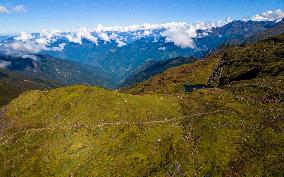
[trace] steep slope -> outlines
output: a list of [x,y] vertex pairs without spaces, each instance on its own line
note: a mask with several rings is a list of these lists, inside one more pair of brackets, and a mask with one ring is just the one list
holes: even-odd
[[12,71],[16,71],[28,77],[44,80],[51,80],[58,83],[60,85],[68,85],[84,83],[85,84],[96,85],[100,86],[111,87],[111,82],[110,75],[105,73],[103,70],[90,66],[70,61],[54,58],[47,55],[25,55],[24,57],[4,56],[0,56],[0,61],[3,61],[7,63],[6,69],[8,69]]
[[262,77],[284,75],[284,64],[283,60],[284,54],[284,34],[264,40],[254,45],[249,45],[238,47],[230,47],[225,50],[221,61],[218,67],[214,71],[209,81],[209,85],[221,86],[226,85],[234,81],[245,80]]
[[142,94],[157,93],[166,94],[183,93],[185,92],[184,87],[185,84],[200,85],[206,85],[208,81],[208,78],[215,66],[221,58],[221,54],[217,53],[211,55],[206,58],[192,63],[179,66],[171,68],[160,74],[159,74],[148,80],[130,87],[120,89],[122,92],[134,94]]
[[54,87],[58,86],[57,85],[57,84],[51,81],[46,81],[27,77],[22,74],[15,72],[3,69],[0,69],[0,106],[6,105],[7,104],[13,99],[17,97],[22,93],[25,91],[29,90],[38,89],[46,89]]
[[147,62],[141,66],[139,67],[129,74],[130,76],[127,78],[126,79],[121,86],[122,87],[130,86],[143,81],[149,79],[155,75],[159,74],[168,69],[169,68],[184,64],[193,62],[194,61],[198,59],[192,58],[182,58],[178,57],[180,58],[175,58],[163,61],[155,61]]
[[138,84],[134,86],[122,89],[123,92],[134,94],[157,93],[164,93],[168,94],[175,93],[184,93],[184,85],[199,85],[222,86],[231,82],[236,81],[256,78],[257,77],[272,76],[283,75],[284,68],[283,63],[284,34],[258,42],[255,44],[250,44],[239,46],[229,46],[219,50],[202,60],[169,69],[164,72],[153,77],[153,78]]
[[10,101],[15,98],[23,92],[29,90],[40,89],[40,90],[58,87],[60,86],[78,84],[83,83],[91,85],[96,85],[106,87],[115,87],[115,84],[111,82],[112,80],[110,75],[108,75],[103,71],[94,67],[66,60],[56,59],[46,55],[26,55],[24,58],[19,56],[20,57],[2,55],[0,58],[0,107],[6,104]]

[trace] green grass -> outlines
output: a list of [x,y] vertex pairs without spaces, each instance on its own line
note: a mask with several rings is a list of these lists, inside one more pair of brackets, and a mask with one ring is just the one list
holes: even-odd
[[[210,56],[206,59],[191,64],[173,68],[147,81],[120,92],[107,90],[100,88],[80,85],[60,88],[46,91],[30,91],[21,95],[0,111],[0,176],[175,176],[283,176],[284,158],[283,159],[284,141],[283,101],[284,79],[282,72],[278,72],[282,62],[279,58],[283,49],[277,44],[275,49],[271,49],[266,55],[253,51],[247,52],[248,48],[258,50],[256,46],[243,46],[240,51],[246,51],[248,55],[238,53],[236,49],[229,48],[217,55]],[[183,92],[182,84],[206,84],[210,77],[212,85],[218,85],[222,76],[225,84],[220,87],[200,89],[187,94]],[[233,80],[238,76],[261,63],[262,71],[254,77],[244,80]],[[275,44],[276,39],[265,41],[271,44]],[[225,53],[233,50],[230,57]],[[267,45],[264,41],[256,45]],[[262,58],[272,55],[272,58],[266,59]]]
[[[253,91],[243,92],[238,84],[223,89],[215,88],[198,90],[188,94],[181,94],[177,96],[145,95],[141,96],[129,95],[94,87],[82,86],[65,87],[48,91],[31,91],[24,94],[10,103],[6,109],[5,126],[1,128],[2,138],[0,146],[0,176],[114,176],[169,176],[174,174],[178,176],[224,176],[262,176],[278,176],[282,174],[283,161],[282,154],[283,132],[284,126],[280,113],[284,112],[283,105],[278,102],[268,103],[260,99],[256,101]],[[250,85],[260,84],[264,80],[254,80],[243,84],[250,88]]]
[[[179,122],[182,116],[180,107],[175,98],[158,96],[136,96],[128,95],[93,87],[83,86],[75,86],[45,91],[31,91],[24,94],[10,103],[7,108],[6,122],[12,122],[5,129],[2,137],[4,137],[0,145],[0,176],[16,175],[31,176],[68,176],[72,175],[87,176],[129,176],[152,175],[163,176],[167,173],[171,173],[171,167],[174,161],[176,143],[181,137],[182,130],[179,126],[173,127],[172,123]],[[177,119],[173,122],[169,119]]]
[[236,90],[232,94],[233,88],[229,90],[219,89],[205,89],[196,91],[181,100],[182,102],[185,118],[182,123],[190,143],[190,148],[189,152],[181,154],[192,154],[188,161],[195,162],[190,166],[184,166],[188,167],[189,176],[196,174],[199,176],[221,176],[225,175],[232,176],[280,176],[283,172],[283,168],[284,163],[283,158],[283,133],[284,127],[282,111],[284,112],[283,104],[279,103],[265,103],[250,99],[251,95],[247,93],[236,94]]
[[[104,89],[80,85],[76,86],[68,87],[45,91],[31,91],[22,95],[17,99],[12,101],[8,106],[9,110],[8,115],[10,117],[18,118],[17,121],[21,121],[21,124],[26,123],[30,125],[33,123],[43,123],[45,120],[48,125],[57,125],[59,122],[67,124],[81,123],[85,125],[94,124],[98,124],[102,122],[131,121],[163,120],[165,118],[173,118],[178,116],[178,105],[174,98],[158,96],[143,96],[145,97],[122,94],[118,92],[110,91]],[[11,108],[18,107],[18,111]]]

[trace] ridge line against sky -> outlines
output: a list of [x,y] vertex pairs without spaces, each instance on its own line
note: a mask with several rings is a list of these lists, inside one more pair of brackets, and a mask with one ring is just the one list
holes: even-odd
[[198,21],[215,21],[229,17],[233,19],[239,19],[270,10],[284,9],[284,0],[274,0],[270,1],[264,0],[220,0],[216,1],[208,0],[123,0],[82,0],[84,1],[71,0],[0,0],[0,19],[1,25],[0,34],[18,34],[22,31],[31,32],[39,32],[45,29],[57,29],[69,31],[72,29],[81,27],[94,28],[99,24],[106,26],[128,26],[132,24],[142,24],[146,23],[155,24],[160,24],[170,22],[179,22],[192,23]]

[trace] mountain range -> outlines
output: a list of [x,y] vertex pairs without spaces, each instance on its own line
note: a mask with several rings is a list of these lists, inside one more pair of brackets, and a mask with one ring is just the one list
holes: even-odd
[[[84,28],[71,32],[49,31],[45,31],[41,33],[32,33],[34,34],[23,33],[19,36],[11,37],[1,42],[2,52],[10,54],[14,52],[19,53],[17,47],[21,47],[22,53],[35,52],[43,54],[47,54],[56,58],[60,58],[86,64],[101,69],[101,71],[106,73],[113,78],[114,85],[119,86],[130,77],[133,72],[147,62],[168,60],[177,57],[194,57],[198,58],[202,57],[209,51],[226,44],[239,44],[244,42],[249,38],[257,34],[283,24],[283,20],[267,21],[240,21],[233,21],[229,20],[213,23],[197,23],[192,25],[184,23],[171,23],[160,25],[145,24],[141,26],[133,26],[122,28],[106,28],[99,26],[94,32]],[[282,29],[277,33],[281,33]]]

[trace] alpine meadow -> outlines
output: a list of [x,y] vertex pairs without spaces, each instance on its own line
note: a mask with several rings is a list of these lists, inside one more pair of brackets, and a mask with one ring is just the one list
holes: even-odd
[[269,1],[223,0],[218,1],[172,0],[96,0],[61,0],[0,0],[0,97],[0,177],[93,177],[150,177],[214,177],[269,176],[282,177],[284,173],[284,0]]

